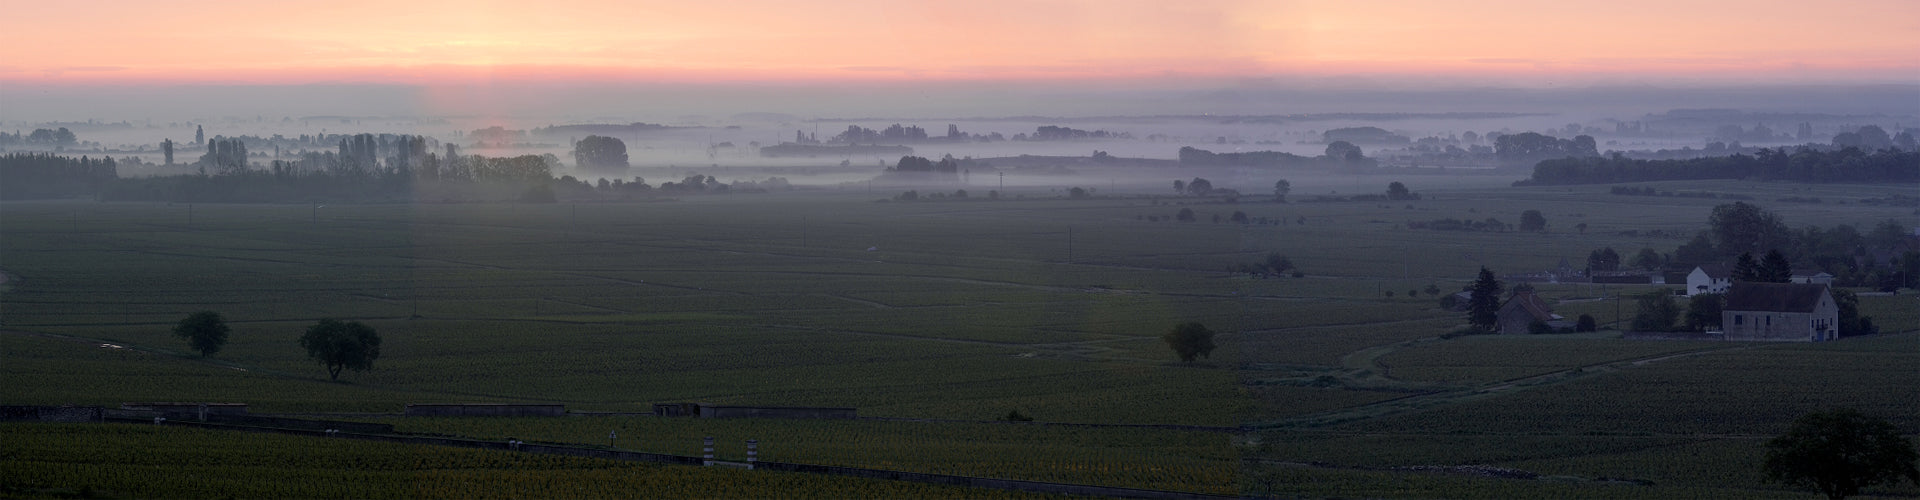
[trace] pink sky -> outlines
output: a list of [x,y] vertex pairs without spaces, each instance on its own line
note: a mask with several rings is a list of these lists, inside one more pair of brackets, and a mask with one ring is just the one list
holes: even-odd
[[421,0],[297,2],[218,0],[146,1],[65,0],[57,2],[8,2],[10,42],[0,49],[0,82],[39,84],[245,83],[250,84],[347,83],[456,84],[478,80],[540,82],[976,82],[1127,81],[1153,85],[1208,80],[1362,77],[1388,81],[1550,84],[1701,82],[1715,83],[1820,82],[1913,83],[1920,80],[1920,0],[1755,1],[1615,0],[1582,3],[1531,0],[1395,1],[1276,1],[972,0],[961,2],[759,0],[699,2]]

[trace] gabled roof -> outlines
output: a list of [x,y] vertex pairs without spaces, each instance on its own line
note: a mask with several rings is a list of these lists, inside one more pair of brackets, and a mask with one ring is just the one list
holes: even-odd
[[1719,280],[1725,280],[1730,278],[1731,274],[1731,268],[1721,264],[1701,264],[1695,267],[1707,275],[1710,279]]
[[1830,297],[1827,285],[1816,284],[1739,282],[1734,282],[1726,294],[1725,311],[1756,311],[1805,313],[1814,311],[1823,297]]
[[1502,312],[1510,307],[1517,307],[1525,311],[1533,318],[1543,322],[1555,320],[1560,318],[1552,314],[1546,303],[1533,292],[1522,292],[1509,299],[1507,303],[1501,306]]

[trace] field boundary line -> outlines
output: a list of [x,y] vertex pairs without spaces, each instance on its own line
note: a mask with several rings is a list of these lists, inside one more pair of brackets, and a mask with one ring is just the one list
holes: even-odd
[[[816,474],[1002,490],[1120,498],[1133,498],[1163,500],[1221,500],[1247,497],[1175,491],[939,474],[825,465],[759,461],[748,468],[782,472]],[[469,448],[675,465],[704,466],[708,460],[702,457],[548,444],[500,441],[486,441],[462,438],[369,434],[341,431],[293,429],[168,420],[160,425],[166,425],[216,430],[270,433],[327,438],[342,438],[405,444]],[[146,419],[108,416],[107,421],[119,423],[146,424]]]

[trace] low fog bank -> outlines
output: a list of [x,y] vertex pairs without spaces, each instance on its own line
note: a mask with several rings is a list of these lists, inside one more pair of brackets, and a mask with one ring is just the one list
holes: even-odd
[[1056,85],[862,84],[835,86],[721,84],[704,86],[644,85],[460,85],[429,87],[398,85],[277,85],[57,86],[10,83],[0,90],[0,121],[8,124],[53,121],[207,121],[226,118],[300,116],[443,117],[507,118],[564,122],[624,120],[686,125],[720,125],[748,112],[803,118],[950,119],[1013,116],[1267,115],[1272,114],[1370,112],[1534,112],[1583,116],[1637,114],[1680,108],[1725,108],[1775,112],[1920,115],[1920,86],[1915,85],[1513,88],[1391,89],[1369,86],[1290,88],[1251,84],[1194,90],[1120,90]]
[[[1835,151],[1916,150],[1920,86],[1705,89],[1591,89],[1364,91],[1241,89],[1213,91],[989,92],[908,95],[896,88],[860,99],[843,90],[804,89],[815,94],[747,93],[740,89],[678,95],[656,88],[562,97],[377,86],[276,87],[101,89],[5,89],[0,153],[72,157],[76,174],[54,191],[152,198],[227,190],[233,199],[249,183],[282,183],[277,192],[296,193],[328,178],[322,198],[461,200],[533,198],[617,199],[685,193],[736,185],[744,190],[831,189],[881,196],[904,191],[950,192],[1012,189],[1055,194],[1074,188],[1107,194],[1171,192],[1172,181],[1205,177],[1222,189],[1257,195],[1285,176],[1300,177],[1302,192],[1372,192],[1370,176],[1429,177],[1455,183],[1505,184],[1528,179],[1537,163],[1565,158],[1619,162],[1674,162]],[[101,178],[156,178],[183,174],[212,175],[216,181],[152,180],[102,192]],[[1582,163],[1561,166],[1561,180],[1593,178]],[[374,182],[386,187],[375,197],[352,192],[350,182]],[[549,179],[560,181],[553,193],[527,191]],[[1752,167],[1737,161],[1714,167],[1724,173]],[[419,186],[451,186],[448,192],[424,195]],[[1881,155],[1862,164],[1906,161],[1902,157]],[[739,97],[733,100],[675,99],[689,95]],[[83,158],[115,160],[105,170]],[[278,199],[262,190],[243,199]],[[26,118],[58,111],[50,121]]]

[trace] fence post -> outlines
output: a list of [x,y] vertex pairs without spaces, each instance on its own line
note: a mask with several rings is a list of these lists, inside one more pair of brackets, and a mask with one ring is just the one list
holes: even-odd
[[712,466],[714,459],[714,438],[710,436],[704,438],[703,455],[703,465],[708,466]]
[[748,468],[751,469],[756,465],[757,459],[757,447],[758,441],[754,439],[749,439],[747,442],[747,458]]

